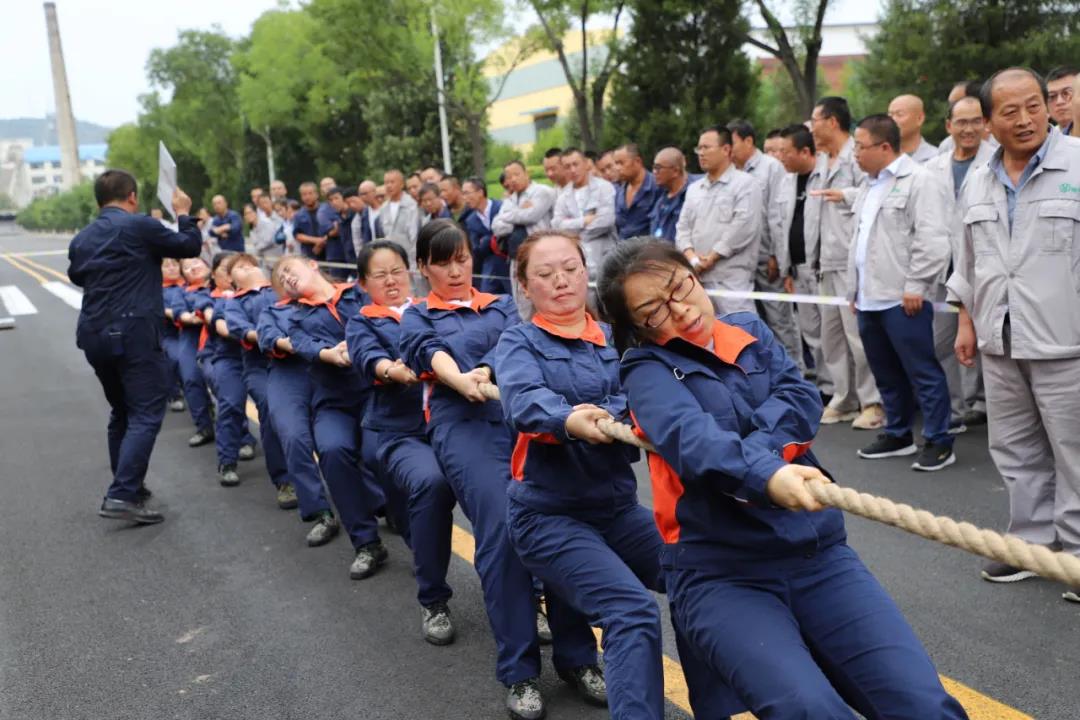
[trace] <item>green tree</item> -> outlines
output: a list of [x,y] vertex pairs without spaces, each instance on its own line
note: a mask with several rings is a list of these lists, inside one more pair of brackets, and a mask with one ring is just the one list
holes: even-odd
[[63,231],[76,231],[92,221],[98,211],[93,194],[93,183],[84,182],[65,192],[36,199],[16,215],[16,222],[21,226],[30,230]]
[[627,42],[634,50],[626,54],[621,71],[614,79],[607,123],[604,136],[606,147],[634,140],[647,154],[667,145],[676,145],[691,154],[701,128],[746,114],[747,99],[754,93],[756,81],[748,59],[741,50],[747,23],[741,16],[740,0],[637,0],[633,3],[634,23]]
[[856,79],[864,87],[873,108],[884,109],[891,98],[904,93],[915,93],[923,99],[927,109],[927,124],[923,132],[932,139],[942,138],[947,94],[956,81],[985,79],[998,69],[1014,65],[1025,65],[1044,72],[1057,65],[1074,62],[1080,55],[1080,3],[1052,0],[889,0],[881,20],[880,31],[868,44],[869,57],[856,71]]

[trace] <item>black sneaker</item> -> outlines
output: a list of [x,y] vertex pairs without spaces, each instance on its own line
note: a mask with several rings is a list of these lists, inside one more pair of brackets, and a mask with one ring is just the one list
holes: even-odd
[[515,683],[509,687],[506,703],[506,708],[512,720],[542,720],[546,715],[546,707],[540,690],[538,677]]
[[425,641],[435,646],[445,646],[453,643],[455,636],[455,632],[447,602],[437,602],[427,606],[422,606],[422,630]]
[[912,469],[919,471],[930,472],[940,470],[956,462],[956,457],[951,446],[940,445],[933,443],[927,443],[922,449],[917,459],[912,465]]
[[142,485],[137,489],[136,494],[138,502],[144,502],[149,499],[153,497],[152,491],[144,485]]
[[164,518],[160,512],[146,508],[142,502],[131,502],[105,497],[98,513],[102,518],[124,520],[138,524],[154,524],[162,522]]
[[963,421],[951,421],[947,432],[951,435],[957,435],[965,433],[969,430],[967,426]]
[[218,471],[220,484],[225,487],[234,487],[240,484],[240,478],[237,472],[235,464],[220,466]]
[[388,558],[388,552],[379,540],[360,547],[357,551],[353,562],[350,567],[350,578],[357,580],[365,579],[375,574],[378,569]]
[[214,441],[215,437],[213,429],[208,428],[206,429],[199,430],[189,439],[188,443],[190,447],[198,447]]
[[987,420],[987,415],[984,411],[974,410],[970,410],[964,414],[962,421],[966,426],[977,426],[986,424]]
[[601,669],[596,664],[577,667],[568,672],[556,671],[562,680],[575,688],[580,696],[589,704],[599,707],[606,707],[608,703],[606,692],[606,683]]
[[984,566],[981,572],[981,577],[987,581],[997,583],[1012,583],[1021,581],[1029,578],[1036,577],[1036,573],[1026,570],[1014,567],[1001,562],[991,561]]
[[884,433],[879,433],[875,441],[869,445],[857,451],[858,456],[865,459],[878,459],[912,455],[918,452],[918,448],[914,443],[911,435],[895,436]]

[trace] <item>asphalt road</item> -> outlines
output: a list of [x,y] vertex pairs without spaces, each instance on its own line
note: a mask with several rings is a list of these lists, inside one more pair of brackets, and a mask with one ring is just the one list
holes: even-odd
[[[386,536],[392,559],[381,574],[362,583],[348,580],[349,546],[340,538],[324,548],[308,549],[296,514],[278,511],[260,459],[241,465],[242,486],[223,490],[215,480],[213,447],[187,448],[191,425],[187,414],[169,414],[156,446],[147,482],[168,519],[163,525],[134,529],[95,516],[109,474],[105,437],[106,403],[92,373],[74,344],[75,310],[39,280],[59,281],[53,274],[22,261],[22,269],[0,259],[0,289],[14,285],[37,310],[17,317],[17,328],[0,333],[0,583],[0,720],[112,718],[282,718],[449,719],[502,718],[502,689],[493,676],[494,654],[475,571],[464,559],[453,558],[450,579],[459,640],[447,649],[423,643],[407,551],[397,537]],[[973,719],[1024,717],[1004,706],[1041,720],[1072,720],[1080,716],[1080,685],[1073,653],[1080,645],[1080,608],[1060,600],[1061,586],[1040,579],[1001,588],[978,579],[979,559],[884,526],[848,517],[851,544],[891,592],[944,675],[974,690],[962,697]],[[871,437],[843,427],[823,429],[814,448],[842,484],[995,529],[1003,526],[1007,498],[986,451],[985,428],[958,438],[958,464],[938,474],[914,474],[903,460],[859,461],[854,451]],[[544,679],[550,717],[565,720],[607,717],[605,712],[582,705],[546,665]],[[0,226],[0,253],[63,249],[68,238],[33,237],[6,224]],[[57,273],[67,269],[64,255],[34,255],[26,259]],[[642,477],[641,501],[649,503],[648,480]],[[669,718],[687,717],[672,703]],[[664,647],[676,658],[671,636]]]

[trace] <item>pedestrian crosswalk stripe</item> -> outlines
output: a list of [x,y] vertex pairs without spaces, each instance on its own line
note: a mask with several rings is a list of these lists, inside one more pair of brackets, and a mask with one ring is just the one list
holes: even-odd
[[83,293],[68,285],[58,281],[48,281],[42,284],[42,287],[57,297],[76,310],[81,310]]
[[14,316],[36,314],[38,310],[25,294],[16,286],[11,285],[6,286],[0,286],[0,299],[9,314]]

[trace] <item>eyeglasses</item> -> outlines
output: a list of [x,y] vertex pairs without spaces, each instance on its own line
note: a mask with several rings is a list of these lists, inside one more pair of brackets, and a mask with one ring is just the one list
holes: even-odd
[[385,284],[390,277],[399,280],[408,275],[408,271],[399,267],[387,272],[380,272],[374,273],[368,276],[368,280],[381,284]]
[[1073,89],[1070,87],[1066,87],[1059,91],[1052,91],[1048,93],[1048,99],[1050,104],[1053,104],[1059,101],[1062,102],[1070,102],[1073,97]]
[[671,313],[670,304],[674,302],[683,302],[695,288],[696,280],[693,273],[688,273],[686,277],[677,284],[664,302],[647,316],[644,321],[645,328],[656,329],[667,320]]
[[865,150],[871,148],[883,145],[887,141],[874,142],[876,143],[864,144],[857,142],[853,143],[853,149],[857,152]]

